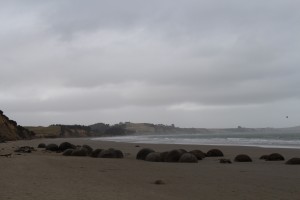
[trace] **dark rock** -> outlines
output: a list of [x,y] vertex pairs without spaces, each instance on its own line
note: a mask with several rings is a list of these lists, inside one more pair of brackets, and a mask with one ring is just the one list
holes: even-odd
[[221,150],[217,149],[212,149],[208,151],[206,155],[208,157],[223,157],[224,155]]
[[40,143],[37,148],[46,148],[46,144],[44,143]]
[[166,156],[164,161],[167,162],[178,162],[180,158],[184,153],[183,151],[179,149],[177,149],[169,151],[167,155]]
[[124,156],[122,152],[123,151],[112,149],[114,148],[109,148],[111,149],[103,150],[101,151],[98,156],[100,158],[123,158]]
[[179,162],[184,163],[197,163],[198,161],[197,157],[193,154],[189,153],[186,153],[182,154],[182,155],[179,160]]
[[99,154],[103,149],[96,149],[89,155],[92,157],[97,158]]
[[267,160],[269,156],[270,155],[262,155],[259,159],[263,160]]
[[13,152],[24,153],[31,153],[33,151],[37,151],[33,148],[35,147],[25,146],[23,146],[18,148]]
[[239,154],[241,155],[237,155],[234,160],[236,162],[252,162],[252,160],[248,155],[244,154]]
[[230,159],[219,159],[219,162],[225,164],[231,164],[232,163]]
[[145,159],[146,161],[155,162],[161,162],[162,161],[161,154],[161,153],[156,152],[152,152],[148,154]]
[[87,151],[89,156],[93,151],[93,147],[92,149],[89,145],[83,145],[82,148],[85,148]]
[[74,149],[72,152],[71,156],[87,156],[88,154],[88,153],[87,149],[83,148],[76,148],[78,149]]
[[122,151],[120,150],[115,150],[115,158],[124,158],[124,155]]
[[60,144],[58,148],[60,149],[58,150],[63,152],[68,149],[75,149],[76,147],[76,146],[68,142],[64,142]]
[[49,144],[46,146],[46,150],[51,151],[58,151],[59,149],[58,145],[54,144]]
[[201,159],[205,158],[205,153],[204,153],[200,150],[193,150],[188,153],[190,153],[196,156],[198,160],[203,160]]
[[67,156],[71,156],[74,150],[75,149],[66,149],[63,153],[62,155]]
[[281,154],[277,153],[273,153],[269,155],[266,160],[269,161],[281,161],[286,160],[284,158]]
[[162,162],[164,162],[166,160],[167,154],[170,152],[166,151],[165,152],[161,152],[160,154]]
[[186,153],[188,152],[184,149],[179,149],[182,153]]
[[146,156],[150,153],[155,151],[154,150],[149,148],[144,148],[140,150],[137,154],[136,159],[141,160],[145,160]]
[[293,165],[300,165],[300,158],[296,157],[289,159],[286,163],[286,164]]
[[162,185],[166,183],[162,180],[157,180],[153,183],[157,185]]

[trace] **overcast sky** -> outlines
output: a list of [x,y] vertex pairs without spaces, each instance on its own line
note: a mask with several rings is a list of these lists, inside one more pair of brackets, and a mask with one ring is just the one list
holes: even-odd
[[113,0],[109,1],[93,0],[0,0],[0,109],[8,116],[22,125],[83,124],[87,125],[99,122],[114,124],[122,121],[173,124],[180,127],[237,127],[238,125],[246,127],[283,127],[300,125],[300,0],[275,0],[269,1],[251,0],[229,0],[223,1],[209,0]]

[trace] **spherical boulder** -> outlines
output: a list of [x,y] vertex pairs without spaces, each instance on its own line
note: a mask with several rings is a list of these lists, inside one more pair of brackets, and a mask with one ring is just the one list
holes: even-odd
[[76,146],[68,142],[64,142],[60,144],[59,147],[59,151],[62,151],[63,152],[68,149],[75,149],[76,147]]
[[156,152],[152,149],[148,148],[144,148],[140,150],[137,154],[136,159],[141,160],[145,160],[146,157],[149,153],[154,152]]
[[152,152],[148,154],[145,159],[146,161],[155,162],[161,162],[162,161],[161,154],[161,153],[156,152]]
[[206,153],[206,157],[223,157],[224,155],[222,151],[218,149],[212,149],[210,150]]
[[234,160],[236,162],[252,162],[252,160],[248,155],[244,154],[239,154],[241,155],[237,155]]
[[273,153],[269,155],[266,160],[269,161],[281,161],[286,160],[284,158],[281,154],[277,153]]
[[58,151],[59,149],[58,145],[54,144],[49,144],[46,146],[46,150],[51,151]]
[[62,155],[67,156],[71,156],[74,150],[75,149],[66,149],[63,153]]
[[183,153],[187,153],[188,152],[184,149],[177,149],[179,150]]
[[97,149],[93,150],[93,151],[90,155],[90,156],[95,158],[98,157],[99,153],[104,149]]
[[197,163],[198,161],[197,157],[193,154],[191,153],[186,153],[182,154],[179,160],[179,162],[184,163]]
[[124,158],[124,155],[122,151],[117,149],[118,150],[114,150],[115,156],[115,158]]
[[184,153],[182,150],[178,149],[174,149],[174,150],[169,151],[166,156],[164,161],[167,162],[178,162],[180,158]]
[[93,151],[93,147],[92,149],[89,145],[83,145],[82,148],[85,148],[87,151],[89,156]]
[[101,151],[98,155],[99,158],[123,158],[124,156],[122,152],[122,151],[111,148],[110,149],[104,150]]
[[37,148],[46,148],[46,144],[44,143],[40,143]]
[[293,165],[300,165],[300,158],[296,157],[289,159],[286,163],[286,164]]
[[73,150],[71,156],[87,156],[88,155],[88,151],[84,148],[77,148]]
[[164,152],[162,152],[160,153],[161,161],[164,162],[168,153],[170,152],[166,151]]
[[190,153],[196,156],[198,160],[203,160],[201,159],[205,158],[205,153],[204,153],[200,150],[193,150],[188,153]]

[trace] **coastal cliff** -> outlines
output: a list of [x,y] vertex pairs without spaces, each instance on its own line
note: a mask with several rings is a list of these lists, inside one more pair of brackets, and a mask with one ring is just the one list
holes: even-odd
[[30,131],[27,129],[17,124],[17,122],[8,118],[6,115],[4,115],[3,111],[0,110],[0,141],[2,142],[12,140],[26,139],[30,139],[34,137],[34,132]]

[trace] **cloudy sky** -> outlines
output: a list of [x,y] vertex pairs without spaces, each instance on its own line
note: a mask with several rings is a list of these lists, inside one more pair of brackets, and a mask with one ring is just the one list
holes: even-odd
[[90,124],[101,122],[113,124],[122,121],[173,124],[182,127],[237,127],[238,125],[246,127],[283,127],[300,125],[300,2],[295,0],[250,1],[242,0],[211,1],[203,0],[113,0],[109,1],[95,0],[0,0],[0,109],[8,116],[22,125],[49,125],[54,123],[69,124]]

